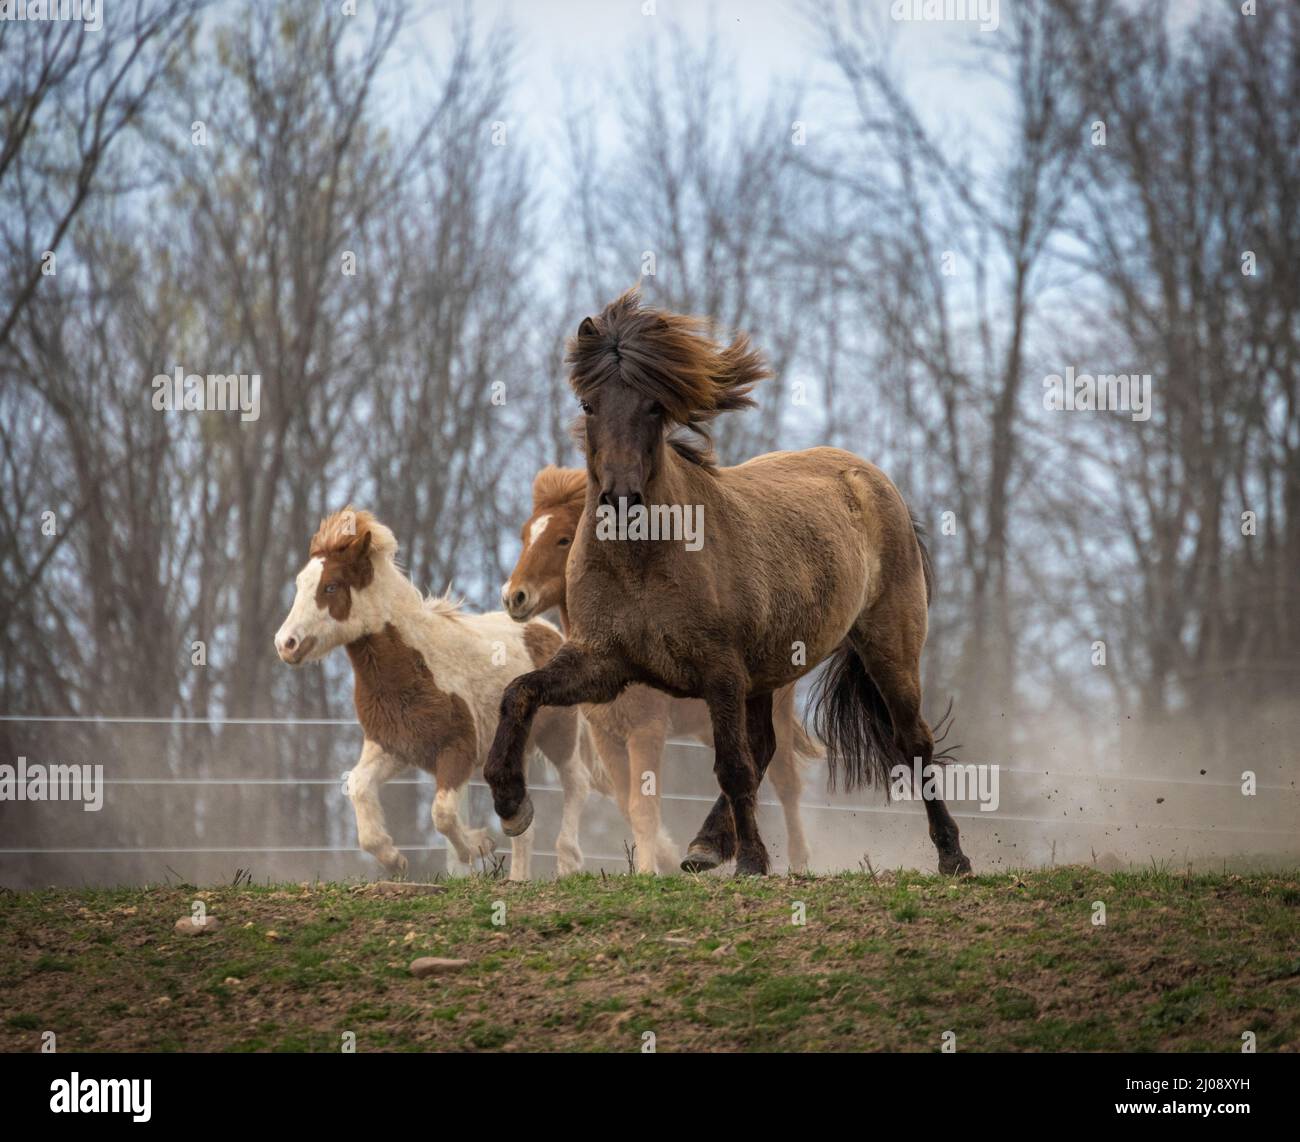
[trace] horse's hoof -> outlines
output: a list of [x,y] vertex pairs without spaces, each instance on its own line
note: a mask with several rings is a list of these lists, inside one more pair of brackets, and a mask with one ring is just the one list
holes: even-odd
[[533,805],[529,796],[525,795],[516,815],[511,818],[501,818],[502,828],[506,836],[515,837],[524,833],[532,823],[534,814]]
[[754,876],[763,877],[768,874],[768,862],[765,855],[747,857],[743,855],[737,857],[735,877]]
[[718,850],[702,845],[692,844],[688,849],[686,856],[681,862],[680,866],[683,871],[690,872],[705,872],[716,868],[723,863],[723,858]]
[[967,876],[973,875],[971,862],[964,854],[959,851],[954,854],[944,854],[940,856],[939,865],[940,874],[947,875]]

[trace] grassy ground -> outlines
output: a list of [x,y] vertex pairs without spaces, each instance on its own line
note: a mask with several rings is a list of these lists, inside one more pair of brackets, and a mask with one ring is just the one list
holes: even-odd
[[[355,1032],[357,1050],[639,1050],[648,1031],[658,1050],[938,1050],[944,1032],[955,1032],[958,1050],[1239,1050],[1243,1031],[1255,1031],[1259,1050],[1300,1049],[1300,877],[1110,873],[1068,868],[962,880],[912,874],[749,880],[584,876],[522,886],[483,878],[450,882],[438,895],[383,896],[342,885],[51,891],[0,894],[0,1049],[35,1050],[44,1031],[56,1032],[59,1050],[339,1050],[345,1032]],[[408,966],[418,956],[464,957],[470,964],[453,974],[416,980]],[[193,937],[172,932],[197,899],[221,922],[218,930]],[[1105,925],[1093,924],[1094,901],[1105,903]]]

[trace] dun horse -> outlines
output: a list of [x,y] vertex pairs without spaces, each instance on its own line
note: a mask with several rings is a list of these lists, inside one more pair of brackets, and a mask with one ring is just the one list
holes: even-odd
[[[632,686],[609,704],[582,707],[597,749],[610,776],[619,808],[633,830],[637,871],[666,873],[678,868],[678,852],[661,824],[660,769],[664,743],[669,732],[696,738],[711,747],[712,738],[707,706],[700,700],[678,700],[647,686]],[[583,470],[546,467],[534,479],[532,513],[522,528],[523,552],[501,592],[506,611],[520,623],[555,607],[563,630],[570,629],[565,600],[566,566],[573,539],[579,530],[586,497],[586,474]],[[822,756],[794,712],[794,688],[788,685],[775,693],[773,707],[776,748],[768,773],[782,805],[787,831],[787,858],[791,872],[807,868],[808,850],[799,809],[802,760]]]
[[[309,561],[297,577],[295,602],[274,640],[280,658],[291,666],[322,659],[336,647],[345,646],[353,667],[355,707],[365,737],[359,761],[347,779],[361,847],[377,858],[391,876],[404,873],[408,865],[387,831],[377,790],[410,766],[428,771],[436,778],[433,821],[465,865],[490,854],[495,846],[486,829],[466,829],[458,813],[458,793],[483,763],[505,684],[519,673],[545,664],[562,642],[559,631],[539,619],[521,627],[501,612],[472,616],[447,597],[425,598],[395,565],[397,542],[391,530],[366,512],[346,509],[325,519],[311,542]],[[557,768],[563,788],[563,815],[556,850],[560,875],[582,869],[578,824],[593,778],[594,753],[577,710],[546,711],[520,747],[536,748]],[[516,830],[512,837],[511,880],[528,879],[532,845],[532,830]]]
[[[727,346],[713,341],[705,321],[642,307],[635,289],[581,322],[566,357],[583,413],[587,470],[585,510],[568,562],[568,640],[546,664],[507,685],[485,774],[506,833],[516,835],[533,820],[522,760],[539,707],[609,702],[631,683],[649,684],[674,696],[704,699],[713,724],[715,771],[722,793],[687,852],[684,868],[709,869],[735,853],[737,874],[765,874],[769,860],[755,821],[756,789],[775,751],[772,695],[830,657],[817,706],[819,734],[826,743],[831,780],[842,770],[847,787],[874,781],[887,786],[893,766],[934,759],[934,737],[922,714],[920,656],[927,632],[929,562],[901,494],[877,467],[846,451],[826,447],[764,455],[737,467],[718,469],[709,448],[708,424],[718,413],[753,405],[749,390],[768,372],[743,335]],[[644,523],[647,508],[661,519],[703,513],[703,544],[632,537],[644,528],[611,526],[611,513]],[[955,823],[941,799],[924,801],[941,872],[969,872]]]

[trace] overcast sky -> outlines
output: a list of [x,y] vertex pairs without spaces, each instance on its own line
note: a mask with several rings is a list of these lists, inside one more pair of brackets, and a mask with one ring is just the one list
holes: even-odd
[[[566,110],[574,98],[599,109],[611,104],[622,71],[647,36],[666,38],[673,22],[683,27],[697,45],[713,26],[722,49],[735,63],[736,77],[745,98],[760,104],[774,86],[800,87],[807,92],[798,113],[807,121],[810,145],[820,132],[835,130],[826,116],[824,92],[837,77],[823,59],[818,37],[797,0],[656,0],[654,16],[642,14],[643,0],[477,0],[472,9],[480,31],[505,18],[516,30],[519,43],[518,104],[511,112],[511,131],[543,155],[560,146]],[[932,128],[978,150],[976,139],[996,141],[1001,95],[984,70],[971,70],[969,44],[978,33],[970,23],[898,23],[889,19],[890,0],[862,0],[869,17],[879,19],[894,38],[899,69]],[[445,59],[453,20],[461,14],[459,4],[452,3],[427,15],[419,24],[419,42],[406,50],[432,51],[436,59]],[[613,129],[613,114],[605,126]]]

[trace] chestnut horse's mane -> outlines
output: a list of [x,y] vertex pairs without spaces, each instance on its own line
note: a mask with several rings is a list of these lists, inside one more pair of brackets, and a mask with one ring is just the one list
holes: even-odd
[[659,403],[669,421],[698,435],[699,441],[670,436],[669,442],[683,457],[710,470],[714,464],[708,423],[721,412],[754,406],[750,391],[755,383],[771,375],[760,353],[751,348],[748,337],[741,333],[727,346],[714,339],[710,320],[641,307],[638,287],[631,288],[595,317],[586,317],[568,345],[566,361],[571,371],[570,383],[580,398],[611,381],[620,380]]
[[587,474],[584,469],[564,468],[548,465],[537,473],[533,481],[532,495],[534,512],[547,508],[561,507],[575,501],[580,504],[585,499]]

